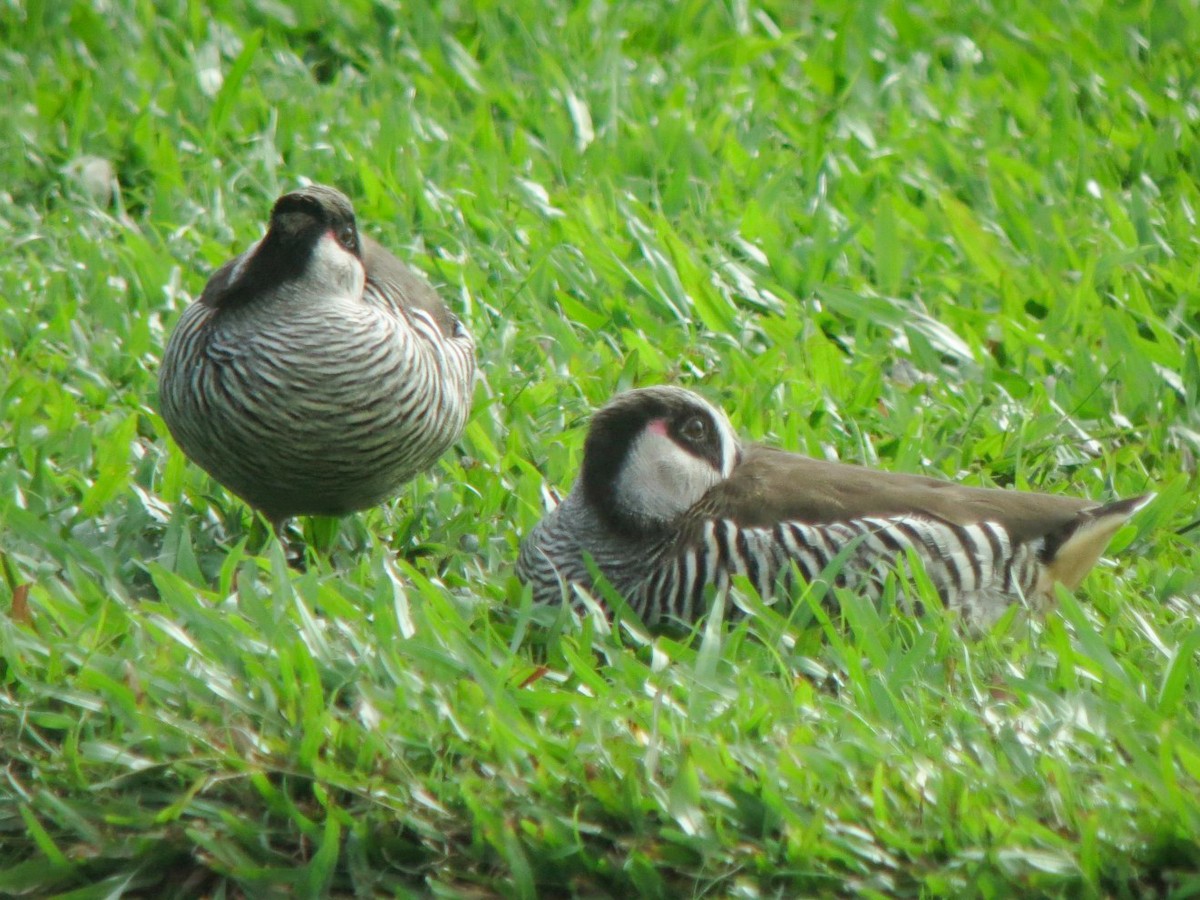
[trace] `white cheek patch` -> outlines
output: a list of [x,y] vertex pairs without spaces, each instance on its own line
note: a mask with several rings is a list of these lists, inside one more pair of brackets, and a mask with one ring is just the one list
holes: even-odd
[[707,462],[685,451],[668,436],[661,422],[656,420],[634,440],[624,465],[616,480],[616,501],[619,507],[640,518],[655,521],[670,521],[698,502],[705,493],[722,479],[722,475]]
[[362,262],[355,255],[348,251],[328,232],[318,240],[308,266],[307,277],[327,286],[333,294],[357,299],[361,297],[365,283],[365,272]]

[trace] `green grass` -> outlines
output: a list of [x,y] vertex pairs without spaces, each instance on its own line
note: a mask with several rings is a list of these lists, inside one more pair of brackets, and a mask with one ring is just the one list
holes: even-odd
[[[0,894],[91,896],[438,895],[794,896],[798,894],[1139,896],[1200,891],[1200,557],[1195,529],[1200,445],[1200,141],[1199,11],[1193,3],[709,2],[618,3],[172,2],[1,3],[0,264],[0,563]],[[812,596],[729,627],[670,637],[533,607],[511,574],[518,538],[541,517],[544,486],[570,487],[589,412],[622,387],[671,381],[701,388],[748,436],[816,454],[985,483],[1104,498],[1158,489],[1159,499],[1115,540],[1112,558],[1038,628],[1007,621],[979,640],[964,641],[944,616],[916,620],[848,595],[832,621]],[[304,178],[336,184],[354,198],[363,226],[429,275],[478,336],[483,379],[461,444],[395,502],[341,523],[305,522],[309,567],[292,571],[243,506],[180,456],[156,411],[155,376],[166,333],[214,268],[261,233],[272,199]],[[117,195],[85,179],[89,157],[111,164]]]

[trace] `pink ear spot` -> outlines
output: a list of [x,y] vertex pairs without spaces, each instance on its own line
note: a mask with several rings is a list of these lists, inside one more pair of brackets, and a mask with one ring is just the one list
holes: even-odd
[[651,419],[645,428],[648,432],[661,435],[666,436],[668,432],[666,420],[662,418]]

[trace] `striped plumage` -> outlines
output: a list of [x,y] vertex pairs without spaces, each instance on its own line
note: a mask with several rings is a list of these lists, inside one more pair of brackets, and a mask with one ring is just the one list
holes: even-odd
[[587,557],[631,607],[650,623],[666,617],[689,621],[706,612],[710,587],[727,590],[733,575],[744,575],[765,598],[792,590],[795,575],[810,583],[829,568],[835,582],[876,595],[890,571],[910,572],[910,558],[917,558],[947,607],[958,611],[969,627],[987,627],[1012,603],[1025,602],[1035,609],[1052,599],[1055,582],[1074,590],[1119,527],[1150,498],[1142,497],[1102,505],[1067,497],[962,486],[932,478],[884,472],[818,460],[765,447],[741,445],[724,414],[691,391],[660,386],[623,393],[596,414],[588,434],[581,473],[569,496],[522,541],[517,574],[532,585],[535,601],[573,601],[576,587],[594,593]]
[[295,514],[340,515],[383,502],[416,474],[428,468],[462,434],[470,409],[475,371],[474,340],[428,285],[370,238],[359,234],[350,200],[332,188],[311,185],[277,200],[266,236],[213,274],[200,298],[185,311],[167,345],[160,370],[160,402],[163,417],[184,453],[229,489],[277,523]]

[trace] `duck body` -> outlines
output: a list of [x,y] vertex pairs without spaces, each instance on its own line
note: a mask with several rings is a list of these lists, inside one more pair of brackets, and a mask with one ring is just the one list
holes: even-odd
[[985,627],[1016,602],[1039,608],[1053,599],[1055,583],[1074,590],[1120,526],[1150,498],[1145,496],[1106,504],[1046,494],[964,486],[929,477],[872,470],[739,442],[724,413],[690,391],[662,387],[622,393],[596,415],[586,440],[581,473],[569,496],[534,529],[523,543],[517,569],[541,602],[570,601],[576,589],[595,592],[588,560],[643,618],[692,620],[707,611],[711,588],[727,590],[734,576],[744,575],[764,598],[794,592],[796,578],[809,583],[821,578],[877,596],[890,572],[909,572],[917,560],[945,603],[971,625]]

